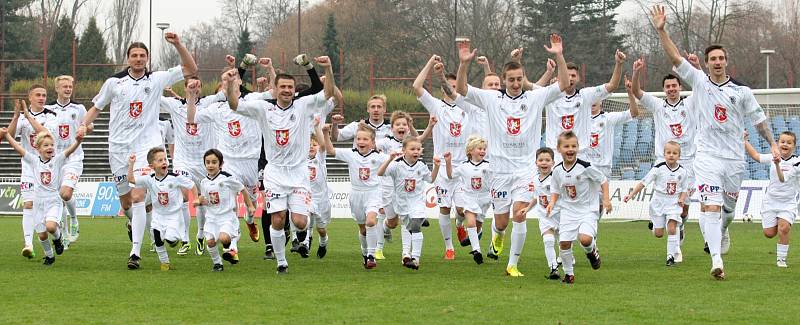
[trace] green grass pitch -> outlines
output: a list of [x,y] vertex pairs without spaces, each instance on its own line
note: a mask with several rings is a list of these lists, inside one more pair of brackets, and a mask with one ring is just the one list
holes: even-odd
[[[797,323],[800,308],[796,302],[800,262],[790,254],[788,270],[775,267],[775,240],[764,239],[759,224],[733,224],[732,229],[732,249],[725,259],[728,280],[716,281],[709,276],[710,260],[701,250],[702,242],[696,222],[687,225],[688,236],[684,246],[684,264],[671,268],[665,267],[665,239],[654,239],[643,223],[600,223],[598,241],[603,263],[601,270],[593,271],[577,247],[576,283],[570,287],[544,278],[547,272],[536,220],[528,221],[528,237],[519,268],[526,277],[509,279],[504,274],[510,239],[499,261],[488,260],[478,267],[465,248],[457,247],[456,261],[444,261],[441,235],[436,224],[424,229],[425,244],[419,272],[400,266],[400,236],[395,230],[395,239],[385,250],[387,258],[374,271],[362,269],[355,226],[351,220],[336,220],[331,224],[328,256],[320,260],[314,255],[305,260],[291,253],[289,275],[277,276],[275,262],[262,260],[263,243],[255,244],[245,237],[240,244],[241,264],[234,266],[226,265],[223,273],[212,273],[209,256],[177,256],[174,249],[169,250],[174,271],[159,271],[157,256],[144,249],[141,271],[126,270],[126,260],[130,245],[121,219],[81,219],[81,238],[50,267],[41,266],[42,249],[34,242],[38,258],[28,260],[19,255],[22,245],[20,218],[0,217],[0,324],[51,321],[66,323],[290,323],[306,321],[313,323],[510,323],[621,323],[625,324],[666,323]],[[490,235],[483,237],[482,246],[486,252]]]

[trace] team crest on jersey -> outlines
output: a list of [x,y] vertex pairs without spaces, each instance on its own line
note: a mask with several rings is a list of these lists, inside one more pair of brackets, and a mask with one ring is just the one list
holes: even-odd
[[567,194],[571,199],[575,199],[577,196],[577,190],[575,185],[565,185],[565,187]]
[[138,101],[134,102],[131,102],[129,106],[129,113],[130,117],[135,118],[137,118],[142,114],[143,110],[143,103]]
[[547,195],[540,195],[539,198],[539,203],[541,206],[546,208],[549,204],[549,200]]
[[522,104],[520,107],[520,109],[522,112],[526,112],[528,108],[526,104]]
[[471,186],[473,190],[480,190],[482,187],[482,178],[480,177],[472,177],[471,180]]
[[682,126],[681,124],[673,124],[671,125],[670,126],[671,131],[674,137],[681,137],[683,133]]
[[59,137],[63,140],[64,139],[68,139],[68,138],[70,134],[70,129],[69,125],[67,125],[61,124],[63,125],[59,125],[58,130]]
[[311,181],[315,181],[317,176],[317,171],[316,167],[312,166],[310,166],[308,167],[309,171],[309,180]]
[[169,196],[168,192],[158,192],[157,194],[158,202],[163,206],[167,206],[169,203]]
[[275,137],[277,145],[282,146],[286,146],[289,142],[289,130],[287,129],[283,129],[281,130],[275,130]]
[[210,204],[217,205],[220,203],[220,199],[219,192],[209,192],[209,200]]
[[667,182],[666,185],[666,194],[670,195],[674,195],[677,191],[677,183],[675,182]]
[[186,123],[186,126],[185,124],[187,134],[191,135],[192,136],[196,136],[198,131],[198,125],[195,123]]
[[241,126],[239,120],[234,120],[236,121],[232,121],[228,122],[228,128],[229,134],[233,137],[237,137],[241,135]]
[[521,118],[507,117],[507,132],[511,135],[517,135],[520,133],[521,129]]
[[147,95],[149,95],[151,92],[152,91],[150,87],[148,86],[147,85],[144,89],[144,93]]
[[727,121],[727,109],[723,106],[719,104],[716,104],[714,108],[714,117],[718,122],[723,123]]
[[735,105],[736,105],[736,97],[732,96],[729,97],[729,98],[732,104]]
[[451,122],[450,125],[450,133],[453,137],[457,137],[461,135],[462,128],[462,124],[457,122]]
[[405,179],[405,191],[408,192],[414,192],[416,188],[416,179]]
[[363,180],[364,181],[368,180],[370,176],[370,168],[365,167],[361,167],[358,171],[359,171],[359,179]]
[[40,173],[40,180],[43,185],[49,185],[52,181],[52,175],[50,171],[44,171]]
[[575,119],[574,115],[566,115],[561,117],[561,125],[564,130],[571,130],[574,126]]
[[595,148],[598,147],[599,143],[599,134],[597,133],[591,133],[590,138],[590,146],[591,148]]

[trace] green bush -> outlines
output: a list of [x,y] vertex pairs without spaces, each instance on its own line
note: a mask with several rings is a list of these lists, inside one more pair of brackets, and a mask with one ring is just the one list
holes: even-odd
[[[376,91],[375,94],[384,94],[387,98],[387,113],[400,110],[411,113],[422,113],[427,114],[427,112],[417,99],[411,87],[406,88],[389,88]],[[345,89],[343,93],[345,104],[345,121],[353,121],[367,117],[366,107],[367,101],[371,96],[368,90],[349,90]],[[416,128],[423,130],[427,125],[427,119],[416,118],[414,122]]]
[[[90,102],[98,93],[104,82],[99,80],[90,80],[86,81],[77,81],[73,93],[73,99],[79,102],[86,104]],[[39,79],[29,80],[21,80],[13,81],[10,86],[10,93],[23,95],[27,93],[31,86],[35,84],[41,84],[43,80]],[[48,92],[48,102],[56,99],[54,85],[55,83],[54,78],[50,78],[45,86]],[[216,83],[204,83],[201,94],[206,95],[214,93],[216,87]],[[184,86],[182,82],[178,82],[172,87],[177,93],[183,95],[184,91]],[[6,105],[9,105],[10,101],[6,101]]]

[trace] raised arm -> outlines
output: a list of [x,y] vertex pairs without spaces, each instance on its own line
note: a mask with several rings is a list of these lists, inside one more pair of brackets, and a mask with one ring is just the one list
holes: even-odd
[[663,5],[655,5],[650,12],[653,24],[659,36],[661,43],[666,55],[673,65],[674,66],[678,66],[683,60],[677,47],[671,39],[665,28],[666,22],[666,12]]
[[344,121],[344,117],[340,114],[334,114],[331,118],[330,131],[330,135],[332,139],[339,139],[339,129],[338,125],[342,123]]
[[477,57],[476,61],[478,65],[482,66],[484,74],[484,78],[485,77],[492,73],[492,70],[488,60],[485,56],[481,56]]
[[779,150],[776,142],[774,142],[771,128],[769,123],[769,119],[765,119],[765,120],[755,125],[755,127],[761,137],[769,144],[771,148],[771,152],[773,156],[773,161],[779,162],[781,158]]
[[443,156],[445,160],[446,176],[447,174],[448,179],[453,179],[452,162],[452,155],[450,152],[446,152]]
[[24,157],[27,153],[25,149],[17,142],[9,132],[10,131],[6,128],[0,128],[0,136],[1,136],[7,140],[12,147],[20,156]]
[[231,69],[222,74],[223,89],[225,93],[226,98],[228,99],[228,103],[231,110],[236,111],[238,107],[240,94],[241,94],[238,86],[236,80],[239,80],[237,74],[237,70]]
[[468,75],[469,67],[471,62],[475,56],[477,49],[470,50],[470,46],[468,41],[458,43],[458,48],[460,63],[457,72],[457,79],[456,92],[462,96],[467,96],[468,86]]
[[639,79],[642,70],[644,66],[644,62],[641,58],[634,61],[633,66],[633,71],[631,79],[631,90],[636,99],[641,99],[645,92],[641,89]]
[[128,183],[134,184],[136,183],[135,179],[134,170],[134,166],[137,158],[135,154],[131,154],[129,157],[128,162],[128,169],[127,173]]
[[[21,108],[24,102],[24,101],[17,99],[15,102],[15,104],[13,116],[7,128],[7,132],[12,135],[12,137],[16,134],[16,130],[19,118],[22,108]],[[0,137],[1,141],[3,137]]]
[[80,146],[84,139],[84,135],[77,134],[74,142],[68,147],[64,150],[64,153],[65,157],[68,157]]
[[173,45],[180,56],[183,73],[184,77],[197,76],[198,68],[193,58],[186,47],[182,44],[177,34],[170,32],[166,32],[164,38],[165,36],[166,41]]
[[200,80],[193,80],[188,81],[186,88],[186,92],[187,118],[187,122],[191,124],[195,124],[195,117],[197,109],[196,104],[198,100],[200,89]]
[[[441,63],[441,58],[437,55],[433,54],[429,59],[414,81],[412,86],[417,97],[421,97],[424,93],[424,84],[426,80],[430,74],[431,70],[436,63]],[[442,71],[443,74],[443,68]]]
[[321,140],[320,144],[325,152],[327,156],[335,156],[335,149],[333,145],[331,140],[331,136],[328,131],[332,126],[330,128],[328,127],[322,129],[322,139],[318,139],[319,142]]
[[377,174],[378,172],[378,176],[385,176],[386,170],[393,160],[402,155],[402,153],[400,152],[391,152],[386,156],[388,156],[387,160],[384,161],[378,169]]
[[326,56],[322,56],[315,58],[315,60],[319,66],[323,67],[325,71],[325,78],[323,88],[326,100],[334,96],[335,88],[335,83],[334,76],[331,63],[330,58]]
[[632,81],[628,79],[626,74],[624,78],[625,80],[625,88],[628,94],[629,102],[629,109],[631,117],[635,118],[640,115],[639,109],[639,105],[637,103],[636,97],[633,92],[632,85]]
[[417,136],[418,141],[422,143],[431,135],[433,128],[438,121],[438,119],[434,116],[430,116],[428,125],[421,135]]
[[267,78],[265,82],[264,81],[265,86],[263,90],[259,88],[259,91],[266,91],[270,89],[273,82],[276,78],[277,75],[274,67],[272,64],[271,58],[261,58],[258,60],[259,66],[260,64],[263,69],[267,70]]
[[615,91],[618,87],[622,76],[622,70],[624,63],[626,59],[626,55],[621,51],[617,49],[615,55],[615,64],[613,72],[610,81],[605,85],[607,92],[611,93]]
[[551,80],[556,68],[556,64],[554,60],[548,58],[546,65],[546,70],[535,84],[541,87],[545,87],[549,85],[550,81]]
[[556,56],[556,60],[558,75],[558,81],[560,90],[562,91],[566,90],[569,86],[568,73],[566,66],[566,61],[563,55],[563,45],[562,40],[560,36],[556,34],[551,34],[550,39],[551,47],[544,46],[547,52],[552,54]]

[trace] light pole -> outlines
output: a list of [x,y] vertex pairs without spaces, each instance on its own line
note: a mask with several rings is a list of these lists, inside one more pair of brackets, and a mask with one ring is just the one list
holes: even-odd
[[[167,23],[156,23],[156,27],[162,31],[160,51],[161,55],[166,55],[167,52],[165,47],[164,40],[164,36],[165,30],[169,28],[171,24]],[[154,69],[151,63],[151,70]],[[163,61],[164,63],[163,58],[159,58]]]
[[766,89],[770,89],[770,64],[769,66],[770,55],[774,54],[775,50],[762,49],[761,48],[760,53],[766,56]]

